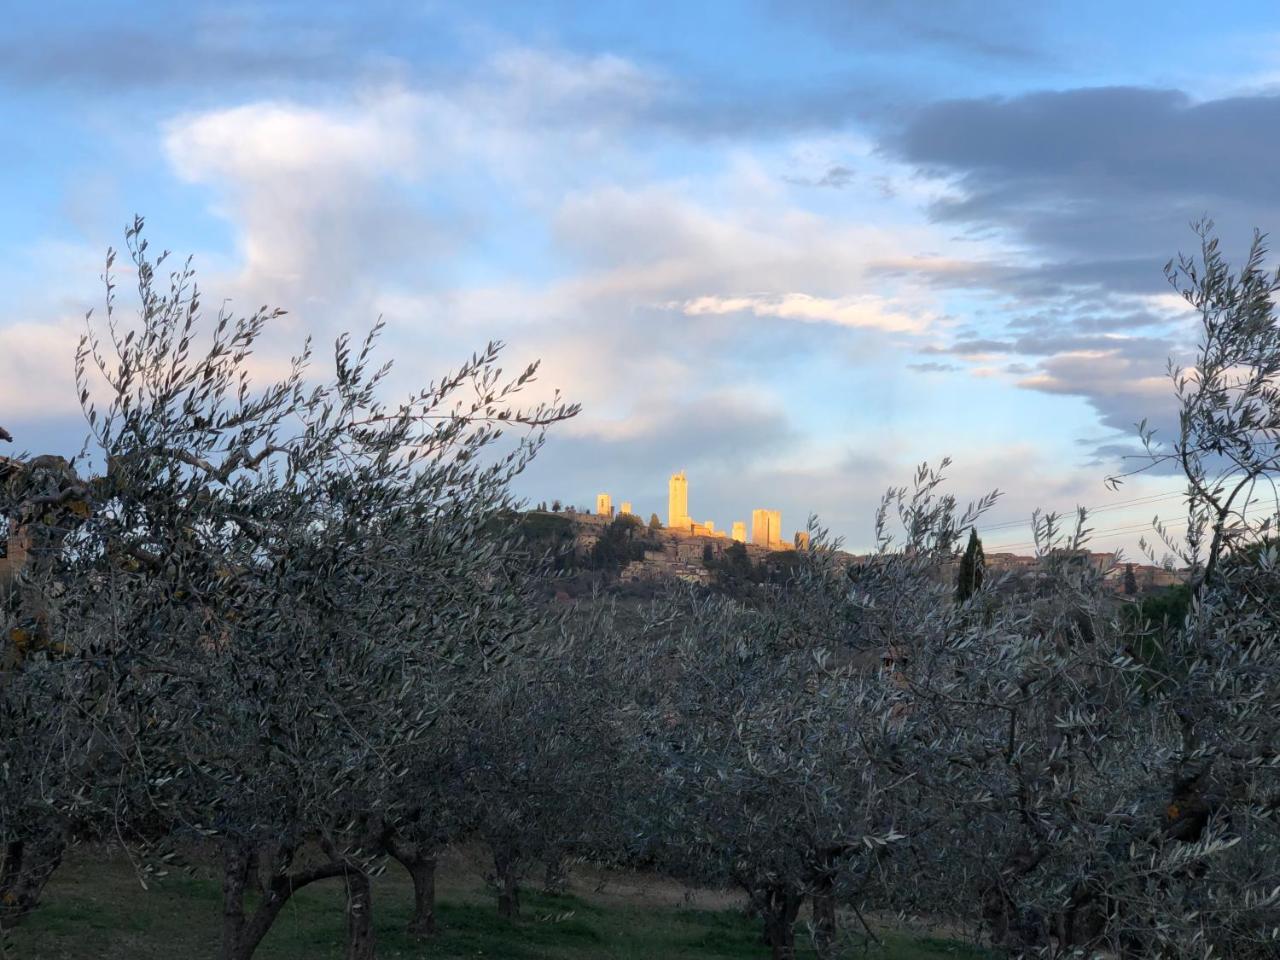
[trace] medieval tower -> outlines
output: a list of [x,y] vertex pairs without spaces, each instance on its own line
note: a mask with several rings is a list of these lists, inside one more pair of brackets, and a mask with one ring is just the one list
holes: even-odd
[[688,511],[688,482],[684,470],[672,475],[669,482],[668,529],[689,529],[691,522]]
[[763,509],[752,510],[752,522],[751,543],[771,549],[778,549],[781,545],[781,528],[780,511]]

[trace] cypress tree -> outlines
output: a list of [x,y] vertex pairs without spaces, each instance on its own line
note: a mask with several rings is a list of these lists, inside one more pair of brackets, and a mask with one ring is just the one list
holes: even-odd
[[1123,591],[1126,596],[1133,596],[1137,594],[1137,581],[1133,563],[1127,563],[1125,569],[1123,580]]
[[983,581],[985,568],[985,559],[982,545],[975,529],[971,528],[969,542],[960,563],[956,589],[956,603],[964,603],[980,589]]

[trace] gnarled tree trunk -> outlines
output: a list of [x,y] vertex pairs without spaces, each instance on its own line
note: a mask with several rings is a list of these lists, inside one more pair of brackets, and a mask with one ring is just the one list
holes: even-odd
[[498,909],[499,915],[509,919],[516,919],[520,913],[518,877],[518,854],[507,845],[494,845],[493,854],[498,890]]
[[371,885],[367,873],[353,869],[345,875],[347,891],[346,917],[347,921],[347,940],[345,960],[374,960],[375,939],[373,925],[373,909]]
[[764,942],[770,948],[772,960],[795,960],[795,924],[804,896],[793,887],[783,884],[771,884],[763,889],[758,897],[753,898],[764,923]]
[[833,879],[829,876],[820,876],[817,881],[812,897],[812,908],[815,940],[815,944],[819,957],[828,957],[835,942],[837,929],[836,904]]
[[224,851],[223,878],[223,934],[220,960],[251,960],[252,956],[294,892],[319,880],[346,876],[352,869],[348,864],[334,860],[312,868],[292,873],[287,872],[294,851],[285,849],[277,850],[276,869],[265,885],[265,892],[260,903],[251,915],[245,915],[244,896],[249,885],[255,853],[253,846],[238,842],[228,842]]
[[568,886],[568,871],[565,858],[562,854],[554,853],[548,855],[545,863],[544,884],[544,890],[548,893],[564,893]]
[[388,851],[409,873],[414,888],[414,912],[407,928],[410,934],[420,938],[432,937],[437,931],[435,909],[435,883],[437,862],[434,850],[428,851],[418,844],[409,844],[393,839],[388,842]]
[[0,871],[0,930],[14,926],[27,916],[38,905],[43,889],[61,862],[66,846],[65,829],[60,826],[51,826],[31,838],[12,841],[5,846]]

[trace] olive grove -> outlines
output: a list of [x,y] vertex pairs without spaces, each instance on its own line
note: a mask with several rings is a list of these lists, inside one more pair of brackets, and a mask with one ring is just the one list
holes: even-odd
[[1199,256],[1170,263],[1169,278],[1199,319],[1198,353],[1169,371],[1179,414],[1171,437],[1142,425],[1143,468],[1177,474],[1186,484],[1186,534],[1159,522],[1155,532],[1185,565],[1191,601],[1182,622],[1148,624],[1089,553],[1089,516],[1035,515],[1036,566],[1023,574],[983,568],[976,530],[997,492],[965,505],[947,492],[946,460],[884,496],[870,553],[852,558],[813,521],[808,545],[760,578],[670,587],[647,606],[594,595],[568,607],[548,599],[566,557],[541,555],[510,487],[574,404],[525,402],[537,366],[504,375],[497,343],[402,400],[387,401],[399,380],[379,358],[378,335],[337,339],[325,373],[307,344],[279,369],[260,361],[281,313],[265,307],[243,318],[222,310],[207,324],[189,263],[163,276],[136,222],[126,237],[139,314],[125,319],[108,258],[105,315],[90,320],[75,366],[89,437],[79,458],[18,454],[0,460],[0,617],[0,933],[31,915],[69,846],[94,840],[127,852],[147,883],[181,866],[215,863],[222,883],[220,957],[251,958],[297,890],[316,882],[342,885],[349,959],[374,957],[375,877],[398,864],[413,880],[412,933],[435,933],[435,862],[449,844],[483,848],[499,913],[518,923],[522,881],[536,867],[554,884],[577,858],[660,872],[691,884],[739,889],[773,957],[789,960],[808,939],[823,958],[872,945],[891,916],[965,932],[1004,956],[1271,957],[1280,949],[1280,568],[1273,486],[1280,468],[1280,273],[1266,271],[1261,237],[1236,271],[1203,225]]

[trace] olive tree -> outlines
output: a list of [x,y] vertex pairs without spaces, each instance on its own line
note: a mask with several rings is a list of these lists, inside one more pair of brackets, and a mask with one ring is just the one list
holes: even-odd
[[[358,345],[339,337],[331,376],[316,376],[308,343],[277,381],[258,387],[251,376],[251,358],[278,309],[235,318],[223,309],[208,331],[201,325],[201,301],[189,264],[172,272],[163,286],[137,222],[126,238],[138,286],[139,319],[130,325],[120,319],[108,258],[106,316],[85,334],[76,367],[100,476],[91,519],[82,528],[76,556],[93,567],[97,601],[81,618],[82,645],[113,679],[111,743],[122,777],[146,795],[152,819],[121,835],[170,857],[184,840],[216,843],[224,855],[223,957],[250,956],[294,890],[317,880],[341,877],[348,890],[348,955],[364,957],[373,951],[368,871],[377,866],[388,827],[410,814],[401,788],[415,751],[434,736],[433,721],[450,694],[451,664],[496,658],[512,638],[500,630],[473,630],[473,606],[460,602],[459,582],[501,592],[505,583],[492,564],[493,524],[512,510],[509,482],[535,454],[547,427],[577,411],[557,401],[520,409],[516,397],[535,377],[536,365],[504,377],[494,343],[456,370],[395,404],[384,402],[391,365],[373,363],[378,327]],[[263,894],[249,910],[245,893],[256,884]]]
[[86,790],[100,774],[93,763],[100,753],[93,722],[86,722],[85,708],[95,700],[91,668],[70,655],[64,606],[83,587],[65,557],[65,543],[87,514],[89,491],[72,464],[59,456],[18,456],[0,459],[0,929],[13,925],[33,909],[71,839],[103,825],[86,799]]
[[1193,360],[1186,368],[1170,360],[1168,372],[1178,407],[1177,433],[1166,439],[1144,420],[1138,430],[1146,453],[1135,470],[1108,480],[1115,487],[1127,476],[1153,470],[1174,471],[1186,481],[1187,530],[1180,538],[1159,522],[1155,527],[1166,547],[1190,569],[1196,592],[1213,585],[1224,557],[1262,536],[1274,536],[1274,515],[1280,511],[1272,484],[1280,466],[1280,326],[1276,321],[1275,297],[1280,288],[1280,268],[1267,269],[1267,238],[1256,232],[1242,266],[1235,271],[1221,250],[1211,220],[1195,225],[1200,242],[1199,258],[1181,255],[1164,268],[1169,283],[1197,315],[1200,330]]
[[629,807],[623,786],[632,785],[622,773],[630,752],[634,698],[631,684],[634,644],[642,638],[617,624],[614,605],[598,598],[588,606],[543,627],[536,649],[494,671],[472,702],[461,788],[472,813],[471,835],[481,840],[490,851],[499,913],[507,918],[520,915],[520,877],[529,864],[541,861],[553,882],[565,857],[582,855],[621,860],[628,852],[623,833]]
[[744,890],[763,923],[764,938],[776,958],[794,956],[796,923],[802,903],[813,900],[815,941],[825,952],[834,942],[837,899],[856,905],[864,899],[883,858],[903,839],[905,783],[911,779],[902,754],[910,742],[913,718],[897,709],[902,694],[881,670],[879,646],[872,646],[858,617],[845,563],[818,530],[811,549],[798,554],[785,581],[765,585],[749,604],[717,597],[688,596],[671,614],[672,627],[648,671],[650,708],[644,740],[658,788],[652,798],[652,842],[663,867],[691,880],[732,884]]
[[979,916],[991,941],[1016,955],[1102,951],[1126,957],[1273,956],[1280,916],[1276,810],[1280,664],[1273,597],[1275,554],[1269,516],[1251,511],[1252,497],[1274,478],[1275,276],[1261,269],[1265,249],[1258,239],[1239,274],[1228,267],[1214,239],[1202,228],[1201,263],[1183,257],[1171,272],[1201,316],[1201,339],[1194,368],[1170,367],[1179,411],[1179,434],[1165,447],[1143,426],[1151,466],[1176,467],[1188,483],[1189,530],[1181,545],[1166,526],[1157,529],[1188,563],[1195,600],[1184,623],[1154,639],[1137,630],[1103,583],[1107,573],[1089,557],[1087,518],[1082,512],[1073,527],[1054,517],[1037,517],[1038,564],[1030,575],[991,578],[964,604],[942,605],[919,622],[936,628],[901,631],[894,661],[914,714],[921,718],[922,807],[933,822],[914,876],[901,878],[900,890],[921,892],[932,908],[956,919]]

